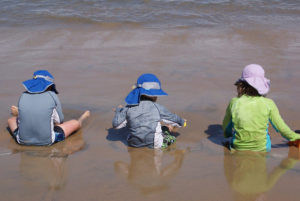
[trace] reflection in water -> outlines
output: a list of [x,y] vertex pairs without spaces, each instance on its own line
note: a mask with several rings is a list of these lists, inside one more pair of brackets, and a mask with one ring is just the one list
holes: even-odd
[[43,200],[52,200],[55,192],[60,190],[65,187],[67,179],[67,171],[68,169],[66,163],[68,155],[83,149],[85,144],[80,132],[75,135],[70,137],[64,141],[53,145],[48,147],[31,147],[25,146],[13,145],[14,149],[13,152],[19,152],[21,158],[19,167],[23,182],[24,187],[27,192],[31,192],[35,194],[35,195],[40,194]]
[[118,161],[114,163],[116,173],[117,173],[126,179],[131,184],[141,190],[142,194],[147,194],[164,191],[168,188],[170,180],[176,175],[181,167],[183,161],[184,155],[185,150],[180,150],[164,152],[165,151],[160,150],[144,148],[127,148],[130,155],[130,165],[122,161]]
[[246,151],[238,151],[232,154],[225,149],[224,152],[224,167],[225,175],[230,186],[235,193],[235,201],[262,201],[266,200],[266,195],[265,193],[272,189],[272,188],[277,182],[280,177],[289,169],[294,167],[298,161],[295,157],[293,157],[290,150],[289,157],[284,158],[279,165],[270,172],[267,171],[267,153],[262,153]]
[[35,185],[40,186],[40,185],[44,186],[44,185],[48,186],[50,190],[58,190],[64,187],[65,184],[67,171],[66,167],[66,163],[67,156],[57,156],[53,157],[49,156],[45,156],[29,151],[25,151],[21,153],[20,172],[23,178],[25,178],[25,185],[29,185],[31,186]]

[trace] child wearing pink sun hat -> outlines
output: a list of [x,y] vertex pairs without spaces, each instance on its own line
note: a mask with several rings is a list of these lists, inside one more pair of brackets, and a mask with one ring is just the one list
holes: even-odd
[[223,123],[223,128],[225,137],[231,137],[230,147],[239,150],[247,150],[269,152],[271,149],[271,142],[268,130],[269,123],[273,126],[275,130],[281,134],[285,138],[290,141],[295,141],[300,139],[300,136],[294,132],[286,125],[281,116],[275,103],[270,99],[265,97],[270,89],[270,81],[265,76],[264,68],[257,64],[250,64],[245,67],[240,78],[236,81],[235,85],[237,86],[237,97],[232,98],[227,108]]

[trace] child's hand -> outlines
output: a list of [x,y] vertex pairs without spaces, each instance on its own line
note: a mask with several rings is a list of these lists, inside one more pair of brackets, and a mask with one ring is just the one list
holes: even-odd
[[177,127],[167,124],[164,126],[168,127],[169,131],[172,132],[176,132],[177,129],[175,128]]
[[300,140],[297,140],[293,141],[289,141],[288,144],[290,146],[297,146],[295,147],[300,148]]
[[124,106],[120,105],[116,108],[111,109],[114,111],[112,112],[115,112],[117,108],[124,108],[122,107]]
[[14,105],[12,105],[11,108],[11,115],[16,116],[18,116],[18,107]]
[[[300,149],[300,139],[293,141],[289,141],[288,144],[290,146],[295,146]],[[295,130],[296,133],[300,134],[300,130]]]

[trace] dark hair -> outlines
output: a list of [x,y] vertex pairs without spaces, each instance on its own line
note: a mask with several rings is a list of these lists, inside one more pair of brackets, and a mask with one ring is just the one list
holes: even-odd
[[149,101],[156,102],[156,97],[152,97],[144,95],[141,95],[140,97],[140,101],[148,100]]
[[52,84],[52,85],[48,87],[46,91],[52,91],[57,94],[58,94],[58,90],[57,92],[55,84]]
[[239,97],[243,95],[254,96],[261,96],[255,88],[250,85],[245,81],[240,80],[235,83],[236,87],[237,85],[238,97]]

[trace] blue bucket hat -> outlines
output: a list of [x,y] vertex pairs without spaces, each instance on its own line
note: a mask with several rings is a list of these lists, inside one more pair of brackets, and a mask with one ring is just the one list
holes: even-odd
[[140,97],[141,95],[152,96],[167,96],[168,94],[161,89],[161,84],[158,78],[153,74],[142,74],[137,80],[137,82],[134,89],[129,93],[125,100],[128,105],[138,105],[140,101]]
[[33,77],[32,79],[24,81],[23,84],[27,92],[32,93],[41,93],[47,90],[48,88],[49,87],[53,85],[53,91],[58,94],[54,82],[54,77],[46,70],[39,70],[34,72]]

